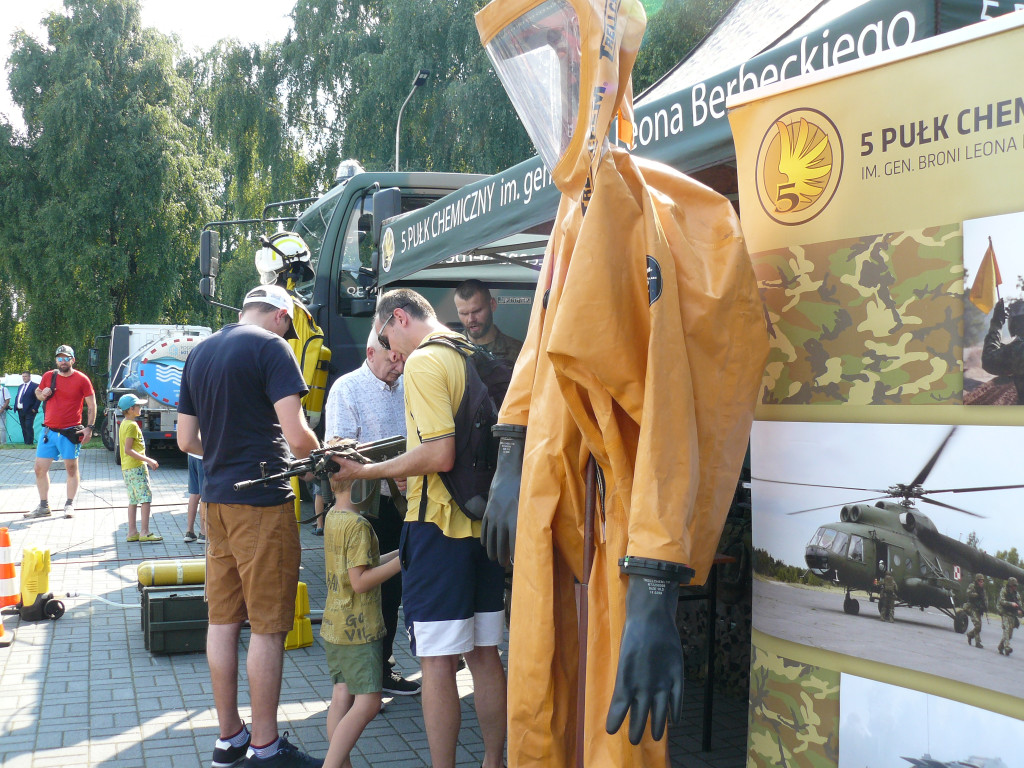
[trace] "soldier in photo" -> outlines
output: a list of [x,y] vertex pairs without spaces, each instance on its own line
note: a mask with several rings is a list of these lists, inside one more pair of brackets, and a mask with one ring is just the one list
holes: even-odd
[[879,606],[882,620],[890,623],[894,623],[894,613],[896,601],[897,587],[895,580],[890,571],[886,571],[882,581],[879,599]]
[[974,644],[978,648],[983,648],[981,638],[982,618],[988,610],[988,605],[985,585],[984,574],[975,574],[975,579],[967,590],[967,600],[962,608],[972,621],[972,629],[966,634],[968,645]]
[[[982,355],[982,368],[990,374],[1011,377],[1017,394],[1017,405],[1024,404],[1024,300],[1017,299],[1010,302],[1007,307],[1001,298],[993,309],[989,330],[985,337]],[[1001,337],[1001,330],[1005,321],[1012,340],[1005,343]]]
[[1018,592],[1018,582],[1016,577],[1010,577],[1000,592],[997,604],[997,608],[1001,616],[1002,630],[1002,637],[998,647],[999,654],[1008,656],[1013,652],[1010,643],[1014,629],[1019,625],[1019,618],[1023,615],[1020,604],[1020,598]]

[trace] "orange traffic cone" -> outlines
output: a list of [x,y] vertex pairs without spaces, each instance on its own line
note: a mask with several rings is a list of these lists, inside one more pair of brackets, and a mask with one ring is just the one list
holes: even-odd
[[11,551],[11,543],[8,528],[0,528],[0,608],[15,605],[20,601],[20,591],[16,583],[14,566]]
[[[18,604],[19,596],[15,582],[15,572],[11,554],[11,545],[8,528],[0,528],[0,608]],[[0,647],[7,647],[14,641],[14,634],[5,632],[2,616],[0,614]]]

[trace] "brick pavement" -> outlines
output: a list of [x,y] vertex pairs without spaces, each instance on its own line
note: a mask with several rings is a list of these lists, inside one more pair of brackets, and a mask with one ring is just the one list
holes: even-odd
[[[152,530],[164,536],[163,543],[126,544],[126,492],[112,454],[100,448],[82,451],[82,483],[75,517],[23,521],[20,516],[37,504],[30,450],[0,450],[0,526],[9,527],[14,561],[19,564],[25,546],[51,550],[50,589],[66,603],[67,613],[57,622],[26,623],[16,616],[3,617],[7,632],[16,632],[13,645],[0,649],[0,764],[5,768],[136,768],[143,766],[194,768],[207,765],[217,730],[204,654],[153,655],[144,649],[135,568],[144,559],[202,556],[201,545],[182,543],[186,513],[187,466],[181,456],[158,456],[162,467],[151,474],[154,493]],[[286,652],[279,724],[301,748],[317,756],[326,753],[325,723],[331,688],[316,627],[314,646]],[[743,765],[746,740],[746,702],[717,698],[715,705],[715,732],[712,752],[700,753],[700,685],[688,686],[683,722],[669,730],[673,766],[692,768],[738,768]],[[429,764],[419,697],[392,699],[361,736],[353,756],[354,767],[419,768]],[[467,670],[458,675],[463,717],[457,760],[458,766],[478,766],[484,750],[472,705],[472,680]],[[322,607],[325,594],[322,540],[303,530],[303,579],[308,585],[312,609]],[[399,669],[414,679],[420,674],[401,630],[394,649]],[[59,510],[64,500],[64,471],[51,470],[51,504]],[[239,699],[245,716],[249,700],[242,684]]]

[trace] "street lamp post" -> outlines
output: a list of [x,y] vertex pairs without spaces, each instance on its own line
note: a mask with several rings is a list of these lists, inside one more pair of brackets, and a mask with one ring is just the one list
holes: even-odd
[[430,71],[426,69],[420,69],[416,75],[413,82],[412,87],[399,112],[396,124],[395,149],[395,171],[399,171],[399,140],[401,120],[404,110],[416,89],[424,84],[429,76]]

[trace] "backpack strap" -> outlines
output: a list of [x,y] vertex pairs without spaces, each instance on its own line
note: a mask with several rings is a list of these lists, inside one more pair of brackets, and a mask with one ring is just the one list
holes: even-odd
[[[45,416],[48,404],[52,398],[56,391],[59,373],[57,369],[51,370],[51,385],[50,383],[51,395],[43,404],[43,410]],[[42,385],[42,378],[40,383]]]

